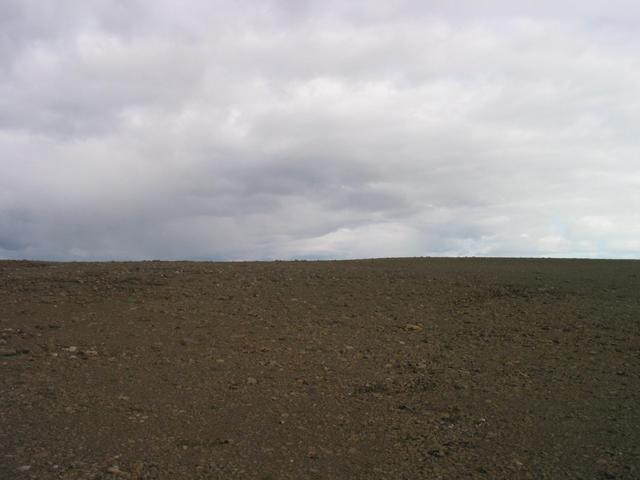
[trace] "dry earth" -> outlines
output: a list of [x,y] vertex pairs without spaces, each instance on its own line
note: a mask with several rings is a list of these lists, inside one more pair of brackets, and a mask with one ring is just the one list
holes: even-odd
[[5,479],[514,479],[640,479],[640,261],[619,261],[478,259],[390,259],[338,262],[210,263],[78,263],[0,262],[0,478]]

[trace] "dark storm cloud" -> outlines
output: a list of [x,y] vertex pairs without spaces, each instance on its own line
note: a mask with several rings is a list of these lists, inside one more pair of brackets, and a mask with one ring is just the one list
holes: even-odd
[[640,15],[636,2],[561,2],[292,2],[3,1],[0,12],[0,257],[73,259],[146,258],[328,258],[399,255],[473,255],[637,256],[640,249],[640,174],[636,129],[640,108],[639,36],[634,26]]

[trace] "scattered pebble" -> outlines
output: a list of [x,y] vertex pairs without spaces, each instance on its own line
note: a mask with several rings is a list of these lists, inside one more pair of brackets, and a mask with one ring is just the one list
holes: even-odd
[[129,474],[128,473],[123,471],[117,466],[114,466],[107,468],[107,472],[113,475],[124,478],[129,478]]
[[13,356],[18,355],[18,351],[14,349],[8,348],[0,348],[0,356]]
[[422,331],[423,329],[424,328],[420,325],[418,324],[406,324],[405,326],[405,330],[408,331]]
[[437,458],[441,458],[445,456],[445,452],[441,449],[434,449],[427,452],[432,456]]

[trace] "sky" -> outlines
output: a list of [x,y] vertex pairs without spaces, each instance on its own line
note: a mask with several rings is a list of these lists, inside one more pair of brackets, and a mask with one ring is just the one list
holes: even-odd
[[0,259],[125,260],[164,259],[221,260],[327,259],[412,256],[492,256],[640,258],[640,1],[463,1],[147,0],[0,0]]

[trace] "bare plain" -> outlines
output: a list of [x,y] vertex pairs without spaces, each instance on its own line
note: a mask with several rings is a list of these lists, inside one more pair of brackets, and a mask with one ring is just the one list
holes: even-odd
[[184,262],[88,263],[0,262],[0,479],[543,479],[640,479],[640,261],[417,258],[328,262],[212,263]]

